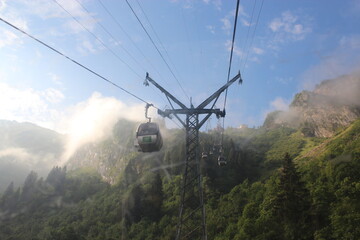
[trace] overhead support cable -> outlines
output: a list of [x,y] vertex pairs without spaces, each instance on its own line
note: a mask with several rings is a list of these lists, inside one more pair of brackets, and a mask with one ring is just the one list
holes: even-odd
[[249,26],[248,27],[246,36],[245,41],[243,48],[243,53],[242,51],[240,62],[240,67],[243,60],[244,60],[246,49],[249,36],[249,33],[252,25],[253,19],[254,14],[257,2],[257,0],[255,0],[254,3],[251,15],[250,22]]
[[[87,13],[94,21],[97,24],[115,41],[118,43],[120,42],[106,27],[99,22],[93,17],[88,9],[78,0],[75,1],[87,12]],[[144,71],[146,71],[142,65],[124,46],[121,45],[123,44],[119,44],[122,49],[130,56],[133,61],[137,63],[140,68]]]
[[86,27],[76,18],[67,10],[56,0],[53,0],[54,2],[66,12],[84,29],[90,34],[104,47],[108,50],[120,61],[125,65],[136,75],[141,79],[141,76],[126,62],[117,54],[111,49],[98,37]]
[[251,39],[249,47],[247,53],[245,61],[243,65],[243,69],[245,70],[245,67],[248,59],[249,53],[250,50],[253,43],[254,38],[257,28],[260,16],[262,11],[264,0],[262,0],[262,1],[259,12],[257,18],[256,25],[255,23],[255,28],[252,35],[252,39]]
[[[240,0],[237,0],[236,10],[235,15],[234,25],[233,32],[231,48],[229,63],[229,65],[227,77],[227,82],[229,82],[230,74],[232,63],[233,52],[235,40],[236,32],[237,23],[238,13],[240,2]],[[227,95],[228,89],[226,89],[225,94],[224,106],[223,108],[224,110],[226,105]]]
[[162,48],[165,52],[165,53],[169,60],[172,65],[172,66],[175,70],[175,71],[179,76],[178,70],[177,72],[176,66],[172,61],[170,55],[169,55],[167,50],[162,42],[155,29],[151,23],[147,15],[142,6],[138,0],[136,0],[137,3],[139,7],[143,14],[144,14],[145,18],[150,26]]
[[[108,83],[121,90],[129,95],[146,104],[150,104],[149,102],[127,90],[124,88],[98,73],[75,60],[61,52],[48,44],[42,41],[28,33],[16,26],[4,19],[0,17],[0,21],[1,21],[18,31],[22,33],[32,39],[49,49],[60,55],[73,63],[89,72],[103,80]],[[169,119],[180,128],[179,124],[172,119],[171,118]],[[161,111],[159,108],[154,105],[152,105],[153,107],[159,111]]]
[[[88,67],[71,58],[53,47],[40,40],[14,25],[4,19],[0,17],[0,21],[1,21],[18,31],[22,33],[44,46],[58,54],[64,57],[70,61],[84,69],[98,77],[112,85],[128,94],[142,102],[147,104],[151,104],[150,103],[127,90],[112,81],[96,72]],[[160,109],[155,106],[153,107],[155,108],[159,110]]]
[[[168,98],[171,105],[171,100],[179,106],[179,109],[166,109],[158,113],[165,117],[171,114],[176,116],[181,114],[186,116],[186,120],[184,121],[177,117],[183,126],[186,132],[185,137],[185,166],[182,183],[180,198],[179,215],[175,240],[188,239],[207,239],[206,218],[203,190],[202,184],[203,184],[202,176],[200,168],[200,154],[199,131],[202,126],[207,121],[211,114],[216,114],[217,117],[225,117],[225,112],[219,109],[209,108],[205,108],[220,96],[219,95],[238,79],[240,79],[240,73],[239,73],[205,100],[196,108],[192,106],[189,108],[177,99],[169,92],[150,77],[147,72],[144,84],[149,85],[150,83],[159,89]],[[198,117],[202,115],[206,115],[202,120]]]
[[105,11],[108,14],[118,27],[126,36],[132,43],[134,46],[140,53],[143,57],[156,72],[161,78],[165,81],[163,77],[156,67],[153,64],[149,59],[138,46],[131,37],[125,30],[121,25],[120,23],[109,10],[102,2],[101,0],[98,0],[99,3]]
[[[236,10],[235,15],[234,25],[233,32],[231,50],[230,55],[228,72],[227,77],[227,82],[229,82],[229,80],[231,69],[232,63],[233,51],[235,40],[237,23],[240,0],[237,0]],[[224,136],[225,122],[225,118],[223,118],[223,122],[222,127],[223,129],[221,135],[222,133],[221,142],[221,147],[222,147]],[[225,97],[224,101],[223,110],[225,113],[225,109],[227,101],[227,97],[228,89],[226,89],[225,93]],[[242,82],[241,75],[240,76],[240,82]]]
[[[87,28],[79,21],[56,0],[53,0],[79,24],[89,33],[96,39],[107,49],[119,60],[123,63],[136,75],[141,79],[141,76],[136,72],[132,69],[133,68],[118,56],[115,52],[105,45],[105,43],[92,32]],[[91,18],[113,39],[118,42],[120,42],[113,35],[110,31],[109,31],[91,15],[90,11],[78,0],[76,0],[76,1]],[[143,70],[144,71],[146,71],[138,61],[134,58],[132,54],[128,51],[121,45],[120,44],[121,47]],[[164,97],[160,95],[162,98]],[[100,2],[102,5],[101,1]]]
[[186,93],[180,82],[176,76],[168,63],[161,52],[160,51],[156,45],[154,41],[139,18],[138,16],[128,1],[129,0],[126,0],[126,2],[129,7],[144,31],[157,51],[160,56],[166,65],[168,69],[177,82],[185,96],[190,100],[189,96]]

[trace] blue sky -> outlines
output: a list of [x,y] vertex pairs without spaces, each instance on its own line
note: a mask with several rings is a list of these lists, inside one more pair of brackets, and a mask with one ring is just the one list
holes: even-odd
[[[56,0],[18,0],[0,0],[0,17],[15,25],[133,93],[162,109],[170,107],[160,90],[142,85],[146,72],[188,106],[190,96],[196,106],[226,82],[236,1],[204,0],[193,1],[179,0],[128,0],[152,37],[176,76],[177,81],[172,75],[141,27],[125,1],[105,0],[100,1],[116,20],[109,15],[98,0]],[[294,95],[304,89],[311,89],[322,80],[359,70],[360,56],[360,0],[330,1],[241,0],[231,76],[235,76],[240,69],[244,85],[235,84],[230,87],[226,107],[227,112],[226,125],[236,127],[242,124],[257,126],[262,124],[268,112],[275,110],[286,110]],[[144,104],[13,29],[0,21],[0,119],[34,122],[39,125],[66,132],[81,126],[85,130],[105,123],[114,122],[119,116],[142,121]],[[216,106],[222,108],[224,100],[222,95]],[[212,126],[217,124],[214,116]],[[173,122],[168,122],[169,126],[174,126]]]

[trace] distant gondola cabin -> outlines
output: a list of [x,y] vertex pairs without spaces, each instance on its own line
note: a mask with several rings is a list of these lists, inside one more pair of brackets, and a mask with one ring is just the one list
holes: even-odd
[[158,124],[151,122],[146,122],[148,123],[144,123],[140,124],[137,130],[136,135],[137,142],[139,146],[139,150],[143,152],[151,152],[158,151],[162,148],[163,142],[162,138]]
[[226,166],[227,164],[226,158],[223,156],[219,156],[218,159],[218,165],[221,166]]
[[202,159],[207,160],[208,156],[209,155],[205,152],[203,152],[202,155]]

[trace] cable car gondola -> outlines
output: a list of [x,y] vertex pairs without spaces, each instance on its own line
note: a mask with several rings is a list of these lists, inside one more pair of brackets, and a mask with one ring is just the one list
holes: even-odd
[[226,166],[227,164],[226,158],[224,156],[220,155],[218,158],[218,165],[221,166]]
[[151,152],[158,151],[162,148],[163,142],[162,138],[158,124],[151,122],[146,122],[148,123],[144,123],[140,124],[136,133],[136,137],[139,147],[142,152]]
[[158,151],[162,148],[163,142],[159,127],[160,126],[156,123],[151,122],[151,118],[147,116],[148,108],[153,105],[151,104],[147,104],[145,108],[145,116],[148,120],[148,122],[140,124],[136,132],[136,139],[135,146],[137,147],[138,151],[145,152],[151,152]]

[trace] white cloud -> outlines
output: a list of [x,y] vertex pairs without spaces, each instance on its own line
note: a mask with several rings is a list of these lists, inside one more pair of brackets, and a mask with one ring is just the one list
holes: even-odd
[[289,110],[289,106],[291,101],[289,100],[287,100],[281,97],[277,97],[269,103],[269,107],[264,111],[262,113],[262,118],[265,120],[269,113],[276,111],[287,111]]
[[116,46],[122,45],[123,44],[120,40],[116,39],[116,40],[112,38],[110,38],[109,41],[110,43],[111,41],[111,45]]
[[293,77],[287,77],[289,78],[283,77],[276,77],[275,79],[276,81],[281,83],[283,84],[287,84],[291,82],[292,80],[293,82]]
[[222,6],[222,4],[221,0],[213,0],[212,2],[216,9],[220,11]]
[[[234,21],[235,15],[236,10],[232,10],[228,12],[224,18],[220,19],[220,20],[222,23],[222,28],[228,35],[231,33],[232,23]],[[247,13],[244,10],[243,6],[241,4],[239,7],[238,16],[243,24],[243,25],[248,26],[250,26],[250,23],[242,17],[246,17],[247,18],[249,17]]]
[[9,22],[13,24],[23,30],[27,31],[29,30],[27,21],[24,18],[20,12],[16,11],[13,9],[8,9],[6,5],[5,5],[1,11],[0,9],[3,18]]
[[38,161],[40,159],[36,159],[34,155],[30,154],[27,150],[28,149],[20,148],[8,148],[0,150],[0,159],[6,157],[14,157],[13,161],[14,160],[16,160],[17,163],[21,163],[23,164],[30,165],[34,164],[34,161]]
[[83,32],[87,33],[88,30],[92,32],[95,28],[96,23],[92,18],[86,17],[76,19],[79,21],[76,21],[72,19],[67,20],[63,25],[64,28],[70,30],[70,32],[68,33],[75,34],[79,34]]
[[321,59],[318,64],[313,65],[309,68],[301,75],[300,80],[301,84],[300,88],[305,89],[312,90],[314,86],[324,80],[329,79],[335,78],[341,75],[350,73],[360,69],[360,35],[354,35],[350,36],[345,36],[341,38],[338,44],[338,47],[331,51],[325,54],[327,57]]
[[301,18],[300,17],[295,15],[290,11],[286,11],[282,13],[280,18],[276,18],[271,21],[268,25],[272,32],[277,33],[278,35],[277,40],[280,42],[285,42],[291,40],[296,41],[303,40],[312,30],[309,23],[308,18],[305,17]]
[[[249,17],[249,16],[245,11],[242,5],[239,5],[238,17],[239,16]],[[235,14],[235,10],[233,14],[234,16]]]
[[80,41],[82,42],[78,44],[77,49],[81,54],[86,55],[90,53],[95,53],[97,50],[91,42],[87,40],[82,40],[84,41]]
[[356,49],[360,49],[360,36],[344,36],[340,39],[339,44],[339,46],[342,48]]
[[260,48],[256,47],[252,47],[254,48],[252,49],[254,53],[258,55],[262,55],[264,52],[264,50]]
[[288,110],[289,106],[289,101],[286,100],[280,97],[275,98],[272,102],[271,100],[270,104],[271,108],[275,110],[286,111]]
[[[57,2],[45,0],[34,0],[30,1],[26,0],[20,0],[12,2],[7,2],[10,4],[4,4],[4,0],[0,2],[0,12],[3,17],[10,22],[21,29],[33,34],[37,29],[30,29],[33,31],[29,31],[27,19],[36,17],[46,21],[53,19],[59,21],[56,28],[49,26],[47,31],[41,31],[41,35],[46,35],[60,36],[71,35],[81,39],[88,35],[87,31],[84,27],[91,31],[94,31],[98,20],[94,18],[95,14],[86,12],[77,1],[69,0],[55,0]],[[8,32],[10,31],[5,32],[5,28],[0,27],[0,47],[7,45],[13,45],[20,42],[21,38],[17,37],[14,33]],[[73,17],[77,19],[76,22]]]
[[1,163],[6,165],[8,167],[20,167],[27,171],[33,170],[37,172],[41,175],[46,175],[49,171],[56,163],[56,162],[59,157],[54,154],[52,154],[41,152],[34,154],[31,150],[26,148],[10,147],[11,148],[0,149],[0,155]]
[[207,25],[206,28],[208,30],[213,34],[215,34],[215,26],[209,25]]
[[47,89],[42,93],[42,94],[48,102],[53,103],[58,103],[62,101],[65,97],[62,93],[61,91],[51,88]]
[[[68,139],[65,152],[62,159],[67,160],[78,148],[84,144],[101,140],[109,136],[112,132],[113,127],[118,120],[122,118],[134,121],[144,121],[144,104],[128,105],[112,97],[104,97],[99,93],[95,93],[88,99],[73,106],[64,107],[60,110],[57,104],[65,98],[62,92],[56,89],[50,88],[42,91],[38,91],[31,88],[23,89],[19,89],[4,83],[0,83],[0,119],[13,120],[20,122],[30,122],[46,128],[52,129],[68,135]],[[4,155],[15,154],[19,157],[27,156],[25,152],[21,151],[11,151],[9,152],[1,152],[0,156]],[[156,112],[154,108],[150,108],[149,116],[155,116]]]
[[[7,11],[7,6],[5,1],[1,1],[0,4],[0,11],[2,18],[18,27],[23,30],[27,31],[28,29],[28,25],[26,20],[21,16],[16,11],[12,10]],[[1,27],[0,25],[0,48],[17,44],[17,45],[22,44],[22,41],[20,37],[14,32],[16,31],[10,31],[8,26],[6,26],[2,25]]]
[[303,25],[299,24],[295,24],[297,25],[294,25],[292,32],[292,33],[296,35],[300,35],[304,34],[307,30],[304,29]]
[[24,89],[20,89],[16,88],[4,83],[0,83],[0,92],[3,94],[0,94],[0,119],[15,120],[21,122],[32,122],[44,127],[55,129],[54,121],[59,117],[59,113],[52,104],[60,102],[64,97],[60,91],[53,89],[47,89],[43,91],[37,91],[31,88]]
[[6,0],[0,0],[0,11],[2,11],[6,6]]
[[62,83],[59,76],[57,74],[53,73],[48,73],[48,74],[50,77],[53,83],[55,83],[57,85],[62,85]]
[[241,18],[241,23],[244,24],[242,25],[247,27],[251,26],[250,22],[243,18]]
[[144,121],[144,105],[140,104],[129,106],[112,97],[104,97],[99,93],[94,93],[90,98],[68,109],[66,115],[60,124],[62,131],[68,133],[68,137],[69,137],[65,152],[62,159],[65,161],[81,146],[87,143],[99,141],[111,135],[113,127],[120,118],[123,118],[134,121]]
[[226,31],[229,35],[231,27],[232,26],[230,21],[228,17],[225,17],[220,20],[223,24],[222,27],[223,30]]
[[[245,53],[239,49],[236,45],[237,44],[234,44],[233,51],[233,52],[236,56],[243,57],[245,56]],[[228,52],[229,51],[230,53],[231,49],[232,43],[229,39],[227,42],[226,40],[225,46]]]
[[[30,1],[26,0],[20,0],[20,2],[27,7],[23,10],[28,14],[35,15],[43,19],[61,18],[66,19],[73,19],[66,11],[67,11],[73,16],[81,21],[85,20],[90,18],[89,15],[81,6],[77,1],[69,0],[58,0],[54,1],[42,0],[34,0]],[[91,29],[94,23],[91,24],[87,26]],[[94,12],[89,14],[94,15]],[[79,2],[84,2],[83,0]],[[86,24],[85,22],[82,23]]]
[[351,7],[349,8],[350,12],[349,10],[350,13],[356,15],[357,17],[360,12],[360,1],[358,0],[351,0],[349,6]]
[[15,33],[5,29],[1,28],[0,29],[0,48],[7,46],[12,45],[16,43],[21,43],[21,41],[17,35]]
[[201,1],[207,5],[209,5],[211,3],[216,9],[220,11],[221,9],[222,4],[221,0],[203,0]]
[[260,63],[260,61],[258,57],[256,56],[254,56],[249,59],[252,63],[253,62]]

